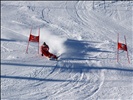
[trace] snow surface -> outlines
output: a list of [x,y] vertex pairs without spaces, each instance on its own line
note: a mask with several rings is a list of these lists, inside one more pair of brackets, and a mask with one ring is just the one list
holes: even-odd
[[[133,58],[133,1],[88,1],[1,1],[1,99],[4,100],[133,100],[133,64],[132,66]],[[38,54],[38,43],[30,43],[27,55],[26,50],[31,27],[33,28],[33,34],[36,35],[38,34],[38,30],[40,27],[40,45],[45,41],[50,47],[50,52],[59,55],[61,54],[59,61],[52,61]],[[120,42],[124,43],[124,34],[126,37],[129,57],[130,59],[130,65],[128,62],[127,57],[127,53],[122,51],[119,52],[120,56],[119,57],[120,59],[119,64],[116,60],[117,46],[117,36],[118,32],[120,35]]]

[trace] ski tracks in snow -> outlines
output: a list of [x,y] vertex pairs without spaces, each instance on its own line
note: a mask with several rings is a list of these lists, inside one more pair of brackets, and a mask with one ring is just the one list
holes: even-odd
[[[62,98],[62,94],[63,96],[63,97],[68,99],[72,99],[71,96],[78,100],[78,99],[82,98],[86,99],[91,97],[96,94],[101,87],[104,82],[104,70],[98,70],[98,66],[99,67],[101,66],[100,61],[99,61],[95,59],[86,59],[86,56],[85,58],[83,58],[87,60],[85,60],[71,59],[66,59],[60,58],[62,59],[58,61],[56,66],[52,71],[49,76],[56,77],[54,76],[58,77],[63,76],[63,79],[67,80],[65,81],[67,82],[63,82],[57,85],[57,84],[53,87],[55,91],[57,90],[59,92],[55,92],[51,95],[53,98],[60,99]],[[94,55],[94,58],[99,57],[99,56],[101,53],[86,52],[89,53],[92,55]],[[103,43],[95,45],[95,48],[101,47],[103,45],[107,43]],[[68,80],[72,80],[70,82],[66,81]],[[97,70],[95,70],[95,67],[97,67]],[[94,69],[93,67],[94,65]],[[72,88],[69,88],[70,87]]]
[[[3,70],[2,74],[3,79],[2,80],[2,89],[3,95],[2,93],[3,98],[13,98],[13,97],[17,98],[28,99],[26,98],[33,99],[46,99],[50,100],[54,99],[61,100],[61,99],[68,100],[74,99],[75,100],[88,100],[94,97],[98,98],[97,94],[99,91],[103,93],[104,92],[99,90],[104,87],[102,86],[105,82],[105,72],[108,72],[107,69],[115,70],[112,68],[108,68],[107,65],[110,64],[114,66],[115,58],[115,42],[113,42],[115,37],[115,33],[114,32],[112,36],[112,33],[115,26],[115,31],[118,27],[120,31],[122,27],[119,28],[118,25],[113,22],[107,18],[104,19],[103,16],[95,14],[95,11],[89,10],[85,10],[88,9],[88,4],[85,0],[84,2],[79,1],[77,2],[65,2],[65,7],[62,9],[55,9],[46,7],[46,8],[41,7],[41,11],[39,11],[41,16],[35,17],[37,16],[32,16],[32,13],[36,13],[35,11],[30,13],[34,22],[38,22],[41,27],[45,26],[51,30],[54,33],[52,34],[61,35],[68,39],[64,44],[67,48],[71,48],[65,52],[67,53],[62,55],[60,61],[50,61],[43,57],[36,55],[38,49],[31,45],[29,49],[30,54],[24,54],[27,44],[24,40],[22,41],[17,40],[11,38],[11,40],[5,39],[2,40],[2,70]],[[14,24],[22,25],[24,24],[14,20],[13,21]],[[6,28],[2,28],[12,32],[17,32]],[[117,71],[122,69],[116,68]],[[109,30],[110,34],[106,34]],[[24,23],[29,23],[24,21],[23,19]],[[108,24],[105,24],[107,20]],[[108,80],[110,77],[108,74]],[[122,74],[127,74],[125,73],[119,73]],[[116,79],[118,77],[116,74]],[[126,29],[123,30],[126,32]],[[101,26],[97,25],[100,24]]]

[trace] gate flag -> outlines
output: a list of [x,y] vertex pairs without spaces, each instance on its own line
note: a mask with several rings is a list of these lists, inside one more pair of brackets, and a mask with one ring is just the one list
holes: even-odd
[[29,41],[34,42],[39,42],[39,36],[35,36],[31,34],[30,33]]
[[120,43],[119,40],[119,35],[118,33],[117,44],[117,63],[119,60],[119,50],[123,50],[127,52],[127,57],[129,64],[130,62],[128,52],[126,40],[126,37],[124,35],[125,43]]
[[122,43],[119,43],[118,41],[118,50],[122,50],[127,51],[127,45]]
[[30,33],[30,34],[27,47],[26,52],[27,54],[28,52],[29,41],[30,42],[38,42],[38,55],[39,53],[39,41],[40,33],[40,29],[39,27],[38,36],[35,36],[31,34],[32,32],[32,27]]

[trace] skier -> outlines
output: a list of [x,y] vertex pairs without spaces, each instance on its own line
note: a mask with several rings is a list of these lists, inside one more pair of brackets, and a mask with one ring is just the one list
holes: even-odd
[[44,42],[42,46],[41,47],[41,51],[42,55],[41,53],[42,57],[43,55],[51,59],[52,59],[52,58],[57,60],[59,58],[57,56],[49,52],[49,46]]

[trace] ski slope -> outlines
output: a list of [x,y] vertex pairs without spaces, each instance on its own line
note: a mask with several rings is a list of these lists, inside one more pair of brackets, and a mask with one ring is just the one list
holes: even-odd
[[[96,2],[90,1],[2,1],[1,4],[1,99],[4,100],[133,100],[133,64],[132,66],[133,58],[133,1],[94,1]],[[33,30],[33,35],[37,35],[40,27],[40,47],[44,41],[49,45],[51,52],[57,55],[62,55],[58,61],[51,61],[46,58],[41,56],[41,53],[38,54],[38,43],[30,43],[28,53],[26,53],[26,50],[31,27]],[[128,64],[127,53],[120,50],[119,55],[120,60],[118,64],[116,59],[117,49],[117,36],[118,32],[120,36],[119,42],[124,42],[124,36],[126,36],[127,42],[128,52],[130,60]]]

